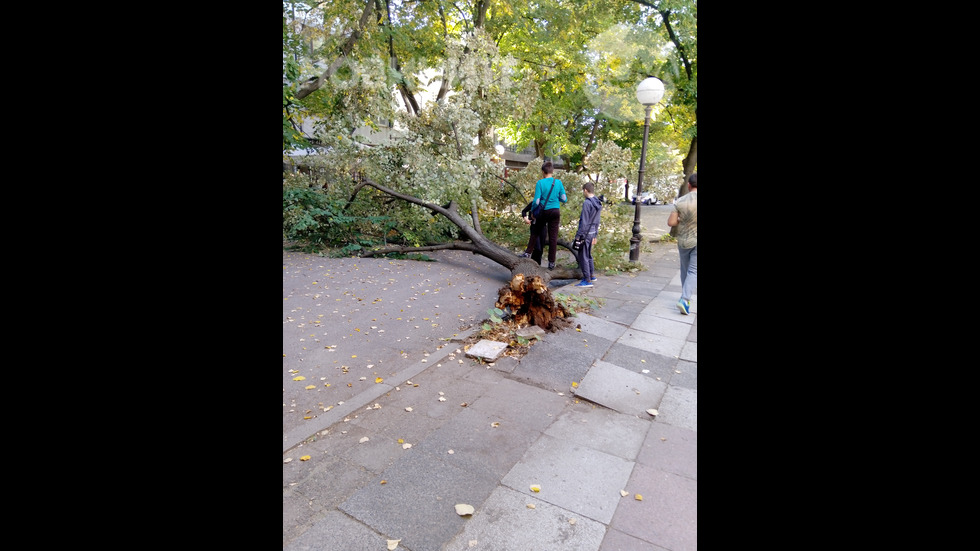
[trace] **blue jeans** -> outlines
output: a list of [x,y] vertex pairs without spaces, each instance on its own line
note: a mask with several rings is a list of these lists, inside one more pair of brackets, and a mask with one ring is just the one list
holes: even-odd
[[697,284],[697,247],[694,248],[686,249],[678,247],[680,262],[680,269],[682,288],[681,298],[689,302]]

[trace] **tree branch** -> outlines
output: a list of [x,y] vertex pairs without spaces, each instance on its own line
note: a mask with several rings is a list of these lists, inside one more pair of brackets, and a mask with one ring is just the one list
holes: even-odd
[[368,23],[374,7],[375,0],[365,0],[365,7],[360,19],[358,27],[345,42],[338,57],[331,64],[318,78],[309,80],[300,87],[295,95],[296,99],[302,99],[319,89],[328,78],[329,78],[338,70],[352,50],[355,44],[361,36],[364,29]]
[[379,256],[392,253],[404,253],[421,252],[441,250],[460,250],[469,251],[477,254],[481,253],[480,249],[472,243],[468,242],[454,241],[453,242],[416,247],[400,246],[387,247],[382,249],[364,251],[360,256],[365,257]]

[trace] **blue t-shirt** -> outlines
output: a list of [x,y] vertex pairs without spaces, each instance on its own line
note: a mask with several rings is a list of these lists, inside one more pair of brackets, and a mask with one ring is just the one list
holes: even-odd
[[[536,184],[535,195],[533,204],[536,205],[548,198],[547,202],[544,206],[545,210],[550,209],[559,208],[561,203],[566,203],[568,199],[565,189],[561,180],[553,177],[539,179]],[[554,181],[554,188],[551,192],[550,198],[547,197]]]

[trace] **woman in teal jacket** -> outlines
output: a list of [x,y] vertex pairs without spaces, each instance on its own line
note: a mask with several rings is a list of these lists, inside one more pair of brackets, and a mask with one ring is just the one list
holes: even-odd
[[539,243],[541,243],[541,248],[536,248],[530,257],[540,265],[543,253],[543,244],[547,238],[549,246],[548,259],[548,270],[554,269],[557,252],[557,245],[560,223],[560,205],[566,203],[568,198],[562,181],[553,176],[554,167],[552,161],[547,161],[542,165],[543,179],[537,180],[533,205],[544,204],[544,209],[537,221],[540,233]]

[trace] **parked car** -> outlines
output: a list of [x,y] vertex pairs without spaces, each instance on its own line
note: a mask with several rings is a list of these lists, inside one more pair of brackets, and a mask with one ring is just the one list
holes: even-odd
[[[652,192],[642,192],[639,197],[641,203],[645,205],[654,205],[662,203],[654,196]],[[635,195],[632,199],[632,204],[636,205],[637,201],[637,197]]]

